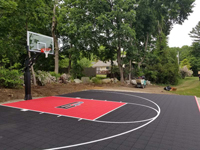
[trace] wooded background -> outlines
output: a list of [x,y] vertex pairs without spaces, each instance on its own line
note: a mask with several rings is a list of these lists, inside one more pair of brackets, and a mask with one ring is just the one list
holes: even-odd
[[[0,74],[0,83],[5,82],[7,77],[17,77],[22,74],[25,58],[27,57],[26,44],[26,32],[31,31],[54,37],[55,43],[55,56],[50,56],[46,59],[41,55],[32,69],[36,70],[53,71],[58,75],[59,69],[68,68],[68,72],[75,78],[83,76],[82,72],[84,68],[91,67],[93,62],[98,60],[107,61],[111,60],[111,62],[117,59],[118,65],[117,69],[112,67],[111,72],[118,72],[122,83],[127,76],[130,78],[144,75],[150,80],[156,83],[165,83],[176,84],[182,75],[180,69],[185,66],[193,71],[193,75],[197,75],[200,68],[200,22],[195,28],[191,30],[190,36],[195,40],[192,46],[184,46],[181,48],[169,48],[167,42],[167,38],[174,24],[182,24],[188,17],[194,6],[194,0],[0,0],[0,65],[1,69]],[[57,38],[61,38],[64,42],[64,46],[61,52],[58,51],[57,42]],[[177,57],[179,51],[179,62]],[[122,68],[124,64],[127,68]]]

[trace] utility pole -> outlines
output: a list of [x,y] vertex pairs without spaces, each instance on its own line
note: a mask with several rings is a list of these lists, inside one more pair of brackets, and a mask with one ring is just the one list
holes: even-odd
[[178,61],[178,66],[180,64],[179,57],[179,50],[177,55]]

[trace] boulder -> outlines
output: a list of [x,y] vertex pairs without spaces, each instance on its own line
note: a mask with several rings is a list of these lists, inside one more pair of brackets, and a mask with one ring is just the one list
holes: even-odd
[[56,77],[52,76],[51,77],[51,82],[57,82],[57,81]]
[[71,76],[71,75],[65,73],[61,75],[60,78],[62,80],[69,80]]
[[78,84],[82,83],[83,82],[79,79],[74,79],[74,82]]
[[147,80],[146,83],[147,85],[151,85],[151,82]]
[[136,85],[137,85],[137,84],[136,80],[131,80],[131,84]]
[[105,79],[102,79],[102,83],[111,83],[111,79],[109,78]]
[[116,78],[111,78],[111,82],[113,83],[117,83],[119,80]]
[[90,83],[90,78],[88,77],[82,77],[81,80],[83,83]]
[[49,83],[56,82],[56,81],[55,77],[51,76],[51,74],[47,72],[43,71],[40,71],[40,70],[36,72],[36,78],[37,84],[43,86]]
[[131,83],[130,80],[126,80],[126,82],[125,80],[126,84],[130,85],[129,84]]

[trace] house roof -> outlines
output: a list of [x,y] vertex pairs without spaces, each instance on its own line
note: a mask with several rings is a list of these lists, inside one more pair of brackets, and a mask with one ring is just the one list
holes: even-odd
[[[104,62],[99,60],[99,61],[92,66],[93,68],[98,67],[110,67],[111,65],[111,61]],[[118,65],[117,61],[113,61],[114,66],[115,65]]]

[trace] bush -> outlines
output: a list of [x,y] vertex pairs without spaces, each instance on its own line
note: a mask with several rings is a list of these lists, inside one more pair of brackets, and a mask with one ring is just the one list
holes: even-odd
[[182,78],[184,79],[186,77],[191,77],[193,73],[193,71],[188,69],[187,65],[186,67],[185,65],[184,67],[180,69],[180,73]]
[[83,70],[83,69],[81,65],[77,64],[73,64],[71,72],[72,77],[75,79],[76,78],[80,78],[84,76],[83,72],[82,74]]
[[163,51],[159,51],[159,53],[156,53],[152,55],[149,59],[149,63],[150,62],[147,66],[145,72],[145,77],[149,80],[155,83],[162,84],[170,84],[175,85],[177,84],[180,77],[179,74],[179,68],[177,59],[175,51],[168,49],[164,49]]
[[98,84],[102,84],[102,83],[101,79],[97,78],[98,77],[94,77],[91,79],[93,83]]
[[56,77],[57,82],[60,77],[62,75],[58,73],[58,74],[54,72],[49,72],[51,75],[52,76]]
[[19,71],[15,69],[10,70],[10,69],[1,68],[0,71],[0,85],[1,87],[10,88],[17,88],[21,85],[23,84],[23,80],[20,79],[20,76],[22,76],[22,73]]

